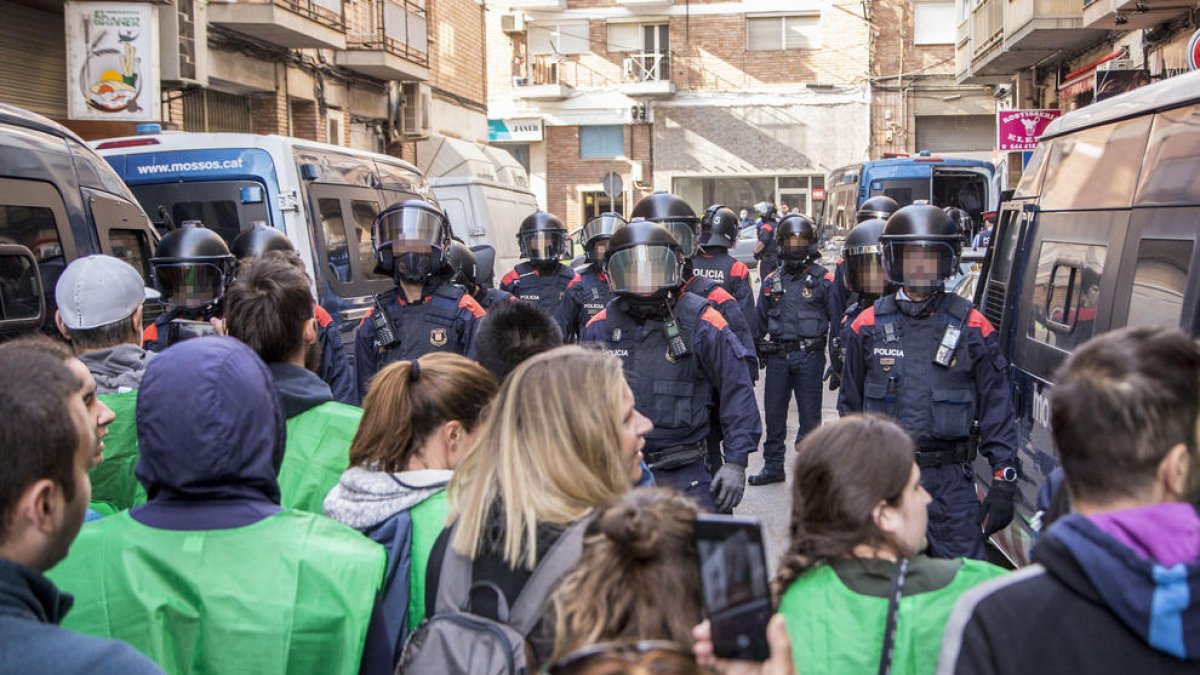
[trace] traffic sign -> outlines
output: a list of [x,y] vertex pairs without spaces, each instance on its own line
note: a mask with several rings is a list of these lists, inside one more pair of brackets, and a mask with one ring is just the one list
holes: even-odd
[[1188,65],[1191,70],[1196,70],[1200,69],[1200,30],[1197,30],[1190,39],[1187,50],[1187,59]]
[[603,178],[602,183],[605,195],[610,198],[614,198],[620,195],[623,189],[623,182],[621,177],[616,171],[610,171]]

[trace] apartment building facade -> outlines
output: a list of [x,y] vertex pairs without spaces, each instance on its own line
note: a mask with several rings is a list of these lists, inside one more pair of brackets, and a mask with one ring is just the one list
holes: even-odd
[[503,143],[526,164],[538,200],[574,229],[591,216],[612,209],[627,215],[636,201],[653,190],[672,190],[698,210],[716,202],[740,209],[765,199],[816,214],[829,169],[866,158],[870,141],[869,30],[862,3],[832,3],[813,0],[501,0],[488,5],[489,114],[493,143]]
[[[152,60],[162,98],[148,116],[168,129],[188,131],[276,133],[398,155],[416,161],[420,142],[445,136],[475,142],[486,140],[486,92],[483,8],[479,0],[180,0],[170,4],[127,3],[123,6],[154,6],[158,49],[139,58]],[[0,99],[61,121],[88,139],[133,133],[136,122],[73,118],[67,107],[67,88],[80,86],[79,76],[68,71],[64,56],[72,33],[65,25],[65,3],[61,0],[0,0],[0,65]],[[94,3],[119,7],[120,3]]]

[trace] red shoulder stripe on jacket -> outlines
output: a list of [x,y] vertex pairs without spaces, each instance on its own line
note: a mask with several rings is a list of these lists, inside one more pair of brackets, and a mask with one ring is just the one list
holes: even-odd
[[519,277],[519,275],[515,269],[511,270],[503,276],[500,283],[503,285],[510,284],[516,281]]
[[486,313],[482,306],[468,293],[463,293],[459,300],[458,307],[469,310],[476,319],[482,318]]
[[735,261],[731,268],[731,275],[736,277],[743,278],[749,275],[749,269],[745,264],[740,261]]
[[576,274],[570,281],[567,286],[567,288],[571,288],[580,283],[581,279],[580,275]]
[[976,309],[972,309],[968,317],[968,326],[979,329],[982,337],[986,338],[995,331],[994,327],[987,318]]
[[718,311],[711,307],[706,307],[702,313],[700,319],[712,325],[719,330],[726,328],[728,325],[725,319]]
[[864,310],[854,321],[851,325],[851,329],[857,334],[860,332],[860,328],[864,326],[875,326],[875,316],[874,307],[872,306]]
[[585,328],[589,327],[595,323],[605,321],[606,319],[606,309],[602,309],[599,313],[594,316],[586,325]]
[[832,282],[835,280],[835,276],[832,272],[826,271],[824,278],[829,281]]
[[333,321],[331,316],[321,305],[314,304],[314,317],[319,325],[322,327],[328,327]]
[[366,312],[360,320],[359,325],[358,323],[358,328],[360,328],[366,323],[368,319],[372,314],[374,310],[374,306],[368,308]]
[[151,324],[143,329],[142,338],[143,345],[150,342],[157,340],[158,335],[157,324]]
[[713,289],[708,298],[712,302],[721,305],[735,300],[735,298],[723,288],[718,286]]

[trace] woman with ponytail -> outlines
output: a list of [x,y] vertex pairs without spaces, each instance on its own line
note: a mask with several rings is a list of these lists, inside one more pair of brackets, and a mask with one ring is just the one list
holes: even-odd
[[391,363],[373,378],[365,399],[363,416],[350,449],[350,466],[324,501],[325,515],[362,532],[389,549],[389,569],[382,608],[395,658],[405,638],[425,617],[425,570],[430,552],[444,526],[447,511],[446,486],[464,456],[483,413],[498,389],[493,377],[482,366],[462,356],[446,352],[434,352],[414,360]]
[[779,613],[785,617],[797,671],[807,675],[845,673],[934,674],[944,627],[958,596],[971,588],[1005,572],[985,562],[967,559],[933,559],[920,554],[926,546],[927,507],[932,498],[921,485],[914,444],[904,430],[888,418],[869,414],[848,416],[808,434],[798,446],[795,465],[789,549],[781,562],[774,590],[779,596]]

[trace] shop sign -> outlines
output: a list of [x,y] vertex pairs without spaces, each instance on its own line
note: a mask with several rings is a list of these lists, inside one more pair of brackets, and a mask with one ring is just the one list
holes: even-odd
[[542,119],[536,118],[526,119],[488,119],[488,141],[494,143],[520,143],[539,142],[544,140],[544,123]]
[[1053,109],[1043,109],[1039,110],[1005,110],[997,112],[997,149],[1001,152],[1015,152],[1035,149],[1039,138],[1050,123],[1061,115],[1061,111]]
[[64,10],[67,53],[68,113],[74,120],[155,121],[159,119],[160,97],[157,6],[147,3],[66,2]]

